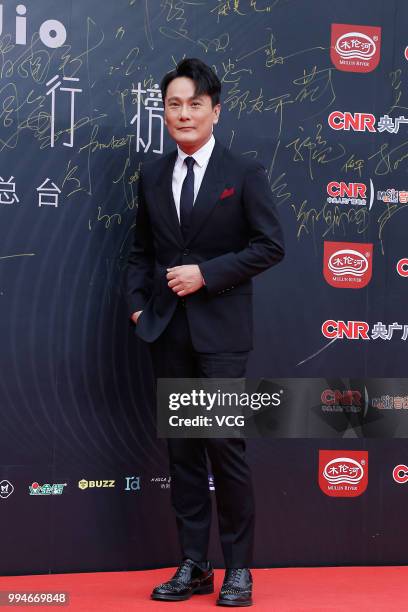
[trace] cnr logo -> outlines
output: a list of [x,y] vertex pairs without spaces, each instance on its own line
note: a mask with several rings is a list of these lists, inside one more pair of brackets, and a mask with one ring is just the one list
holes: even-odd
[[328,405],[357,406],[361,406],[361,393],[356,390],[341,390],[325,389],[321,395],[321,400],[323,404]]
[[326,320],[322,325],[321,332],[327,338],[332,339],[337,338],[342,339],[344,338],[349,339],[360,339],[369,340],[369,334],[368,336],[369,327],[368,323],[363,321],[344,321]]
[[329,196],[333,197],[366,198],[366,194],[367,188],[365,184],[361,183],[347,183],[343,182],[331,181],[327,186],[327,192]]
[[333,111],[328,117],[328,123],[331,128],[335,130],[342,130],[365,131],[376,132],[375,123],[375,116],[370,113],[353,113],[349,112]]
[[404,484],[408,482],[408,468],[405,464],[400,464],[396,466],[395,467],[393,471],[393,480],[399,484]]

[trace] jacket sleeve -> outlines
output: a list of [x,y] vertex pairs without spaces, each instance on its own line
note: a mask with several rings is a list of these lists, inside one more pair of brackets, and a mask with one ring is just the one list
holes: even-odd
[[255,163],[248,170],[244,180],[242,199],[249,226],[249,244],[239,252],[230,252],[199,264],[200,269],[204,278],[207,291],[211,294],[216,294],[223,290],[244,282],[256,275],[281,261],[284,255],[284,245],[283,236],[267,177],[265,168],[260,163]]
[[138,204],[134,229],[133,240],[129,254],[126,272],[126,292],[129,316],[135,312],[143,309],[151,295],[152,290],[153,274],[155,257],[154,256],[154,246],[152,230],[149,216],[143,190],[143,180],[141,175],[139,179],[138,190]]

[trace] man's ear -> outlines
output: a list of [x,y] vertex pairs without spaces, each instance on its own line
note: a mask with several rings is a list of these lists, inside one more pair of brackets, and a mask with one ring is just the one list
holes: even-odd
[[214,124],[218,123],[219,117],[221,110],[221,104],[217,104],[214,108],[214,111],[216,111],[216,116],[213,121],[213,125]]

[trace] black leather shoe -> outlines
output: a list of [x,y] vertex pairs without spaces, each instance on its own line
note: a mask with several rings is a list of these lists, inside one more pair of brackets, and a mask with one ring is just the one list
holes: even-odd
[[249,569],[241,568],[239,569],[227,569],[217,602],[217,605],[228,606],[239,606],[241,607],[253,605],[252,594],[252,576]]
[[214,592],[214,575],[213,570],[209,562],[204,563],[200,565],[190,559],[184,559],[173,576],[170,580],[157,586],[151,594],[151,598],[156,600],[171,601],[180,601],[189,599],[194,594],[210,594]]

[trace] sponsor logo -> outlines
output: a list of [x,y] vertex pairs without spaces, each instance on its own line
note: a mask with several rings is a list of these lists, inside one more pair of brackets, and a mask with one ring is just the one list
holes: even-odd
[[381,42],[381,28],[376,26],[369,26],[342,24],[332,24],[331,31],[331,43],[330,54],[333,65],[338,69],[343,71],[360,72],[371,72],[378,66],[380,58]]
[[335,339],[333,338],[344,339],[361,339],[368,340],[369,338],[368,334],[369,326],[367,322],[363,321],[344,321],[326,320],[322,325],[322,333],[326,338]]
[[91,480],[81,479],[78,483],[78,487],[82,490],[98,488],[114,488],[115,486],[115,480]]
[[400,324],[397,322],[390,324],[385,324],[380,321],[372,325],[370,338],[368,334],[370,329],[368,323],[364,321],[346,321],[325,320],[321,328],[322,333],[326,338],[335,339],[349,339],[354,340],[358,339],[373,340],[379,339],[389,341],[394,337],[394,332],[400,332],[400,338],[403,342],[408,340],[408,324]]
[[66,487],[68,483],[60,484],[61,483],[55,484],[47,484],[41,485],[37,482],[33,482],[29,487],[29,494],[33,496],[38,495],[61,495],[64,491],[64,487]]
[[150,480],[151,483],[161,487],[161,489],[170,489],[171,483],[171,476],[158,476],[156,477],[152,477]]
[[140,491],[141,482],[140,481],[140,476],[134,477],[136,476],[132,476],[128,477],[125,477],[125,481],[126,483],[124,491]]
[[408,482],[408,467],[404,464],[400,464],[396,466],[395,466],[393,470],[393,478],[396,483],[400,484],[404,484]]
[[355,497],[361,495],[366,490],[368,483],[368,451],[351,451],[319,450],[319,485],[321,490],[327,495],[333,497]]
[[395,203],[408,204],[408,191],[404,190],[399,191],[392,188],[384,191],[377,191],[377,200],[381,201],[384,203]]
[[364,287],[370,282],[372,275],[372,243],[358,243],[330,242],[324,241],[324,248],[323,273],[327,283],[334,287],[359,289]]
[[[65,27],[61,22],[54,19],[50,19],[43,22],[38,29],[39,37],[43,44],[50,48],[57,48],[62,46],[65,42],[67,35]],[[16,45],[27,45],[27,10],[26,6],[22,4],[18,4],[15,10],[16,11],[15,20],[15,31],[14,40]],[[0,36],[3,32],[3,4],[0,4]]]
[[213,474],[208,474],[209,491],[215,491],[215,487],[214,478]]
[[367,131],[374,132],[376,131],[375,124],[376,119],[374,115],[370,113],[355,113],[336,111],[332,111],[328,117],[328,123],[331,128],[335,130],[340,130]]
[[360,132],[364,131],[377,132],[381,133],[384,132],[395,134],[399,133],[400,125],[408,123],[408,118],[401,115],[395,118],[391,117],[387,114],[380,117],[377,123],[377,127],[375,127],[376,117],[370,113],[354,113],[339,111],[332,111],[328,117],[328,123],[331,128],[335,130],[356,131]]
[[6,499],[12,494],[14,490],[14,486],[7,480],[3,479],[5,480],[0,481],[0,498],[2,499]]
[[390,410],[394,409],[399,410],[404,409],[408,409],[408,396],[397,396],[383,395],[379,397],[372,398],[371,403],[372,407],[377,409],[384,410]]
[[408,46],[407,46],[404,51],[404,56],[407,61],[408,59]]
[[402,277],[408,277],[408,258],[401,258],[397,263],[396,267],[398,274]]
[[[370,178],[370,193],[368,194],[367,186],[363,183],[348,183],[336,181],[332,181],[328,183],[326,188],[328,196],[326,201],[330,204],[360,206],[365,206],[369,204],[369,211],[371,209],[374,198],[374,188],[372,180]],[[369,202],[367,202],[369,194]]]
[[323,412],[358,413],[362,411],[363,405],[362,395],[360,391],[356,390],[351,390],[325,389],[321,395],[322,408]]

